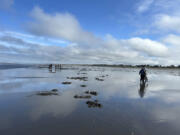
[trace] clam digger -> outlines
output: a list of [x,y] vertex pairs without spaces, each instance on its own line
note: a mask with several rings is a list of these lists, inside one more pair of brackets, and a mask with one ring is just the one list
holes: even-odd
[[145,67],[142,67],[140,71],[139,72],[140,78],[140,82],[144,83],[148,81],[147,76],[147,75]]

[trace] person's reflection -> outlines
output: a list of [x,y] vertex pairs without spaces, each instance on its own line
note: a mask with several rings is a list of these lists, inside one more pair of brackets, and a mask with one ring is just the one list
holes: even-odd
[[147,83],[146,85],[146,81],[144,82],[145,81],[141,81],[140,84],[139,94],[141,98],[143,98],[145,94],[146,89],[148,85]]

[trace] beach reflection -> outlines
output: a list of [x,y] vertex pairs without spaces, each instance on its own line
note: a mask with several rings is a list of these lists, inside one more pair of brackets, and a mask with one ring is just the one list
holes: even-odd
[[140,82],[140,86],[139,93],[140,97],[143,98],[145,94],[146,90],[146,89],[148,86],[147,82]]
[[[94,134],[112,135],[127,134],[142,135],[146,134],[161,135],[179,135],[180,131],[179,127],[180,121],[179,112],[180,114],[180,92],[179,85],[180,79],[179,72],[161,71],[150,69],[148,75],[148,83],[139,83],[138,69],[120,68],[110,68],[85,67],[73,70],[56,70],[56,73],[52,73],[47,69],[18,69],[0,70],[0,124],[0,134],[10,135],[15,134],[22,135],[27,134],[35,134],[37,133],[41,135],[58,134],[66,134],[70,135],[79,134],[85,134],[89,135]],[[62,83],[71,81],[68,85]],[[81,87],[82,85],[86,85],[86,87]],[[31,126],[31,130],[27,128]]]
[[31,115],[32,120],[37,120],[44,116],[49,115],[53,116],[54,117],[66,117],[72,113],[75,110],[78,103],[78,101],[73,99],[72,97],[74,93],[75,92],[69,91],[67,91],[57,96],[52,96],[40,97],[40,98],[36,96],[30,97],[29,102],[30,106],[32,106],[32,108],[30,112],[30,117]]

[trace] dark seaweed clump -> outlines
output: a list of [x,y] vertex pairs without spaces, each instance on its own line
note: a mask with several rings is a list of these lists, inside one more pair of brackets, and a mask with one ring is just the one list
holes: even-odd
[[75,95],[74,98],[77,98],[88,99],[92,97],[89,95]]
[[67,77],[67,79],[71,79],[83,81],[87,81],[88,77]]
[[62,82],[62,84],[71,84],[71,82]]
[[53,89],[50,91],[41,91],[36,93],[36,95],[42,96],[46,96],[59,95],[58,92],[58,90],[57,89]]
[[104,79],[98,78],[96,77],[95,79],[98,81],[104,81]]
[[[74,98],[79,99],[89,99],[93,97],[91,96],[96,96],[99,94],[95,91],[85,91],[84,93],[88,95],[83,95],[85,94],[81,95],[75,95]],[[98,100],[93,100],[95,101],[91,100],[87,100],[86,103],[87,104],[89,108],[102,108],[102,104],[100,104]]]
[[86,87],[86,85],[79,85],[82,87]]
[[97,108],[95,107],[101,108],[102,106],[102,104],[98,103],[98,100],[93,100],[95,101],[87,101],[86,103],[90,109],[92,107],[93,108]]
[[97,96],[98,93],[95,91],[85,91],[86,94],[90,94],[96,96]]

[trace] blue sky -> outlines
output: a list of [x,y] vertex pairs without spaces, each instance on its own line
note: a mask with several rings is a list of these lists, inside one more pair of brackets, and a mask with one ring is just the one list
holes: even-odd
[[[85,0],[79,0],[75,1],[71,0],[59,0],[61,1],[56,0],[52,1],[46,0],[32,0],[30,1],[16,0],[12,6],[12,7],[11,11],[7,12],[1,12],[1,19],[4,20],[2,24],[7,27],[19,31],[24,24],[22,23],[25,23],[30,19],[28,15],[35,6],[38,6],[48,13],[52,14],[57,12],[64,13],[70,13],[75,16],[80,23],[83,28],[87,30],[95,33],[99,35],[103,35],[106,33],[112,33],[118,37],[121,35],[126,37],[130,35],[130,31],[131,32],[134,30],[133,25],[127,25],[128,22],[129,24],[128,14],[132,14],[131,13],[135,7],[131,6],[131,4],[136,4],[136,1],[134,0],[129,1],[125,0],[111,0],[113,1],[105,0],[101,1],[93,0],[92,1],[88,0],[84,1]],[[123,35],[122,33],[121,31],[123,31]]]
[[180,4],[180,0],[169,1],[167,0],[75,0],[33,0],[29,1],[17,0],[1,0],[0,11],[0,62],[38,63],[95,63],[118,64],[161,64],[166,65],[173,64],[180,65],[179,56],[180,48],[179,44],[180,38],[180,16],[178,6]]

